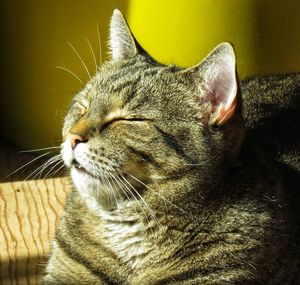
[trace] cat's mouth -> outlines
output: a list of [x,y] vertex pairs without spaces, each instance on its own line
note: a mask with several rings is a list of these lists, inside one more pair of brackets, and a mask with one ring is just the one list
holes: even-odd
[[74,159],[71,164],[71,167],[74,167],[79,173],[88,175],[94,178],[98,178],[90,172],[84,167],[75,159]]

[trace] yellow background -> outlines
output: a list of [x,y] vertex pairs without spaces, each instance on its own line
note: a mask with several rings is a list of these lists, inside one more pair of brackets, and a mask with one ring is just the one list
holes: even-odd
[[134,34],[143,47],[156,59],[164,63],[175,63],[180,66],[188,66],[198,63],[214,46],[223,41],[231,41],[235,46],[239,73],[241,78],[258,74],[273,74],[300,70],[300,1],[296,0],[150,0],[84,0],[42,0],[11,0],[1,2],[0,6],[2,47],[0,56],[2,68],[1,67],[0,106],[1,136],[10,142],[23,148],[41,147],[58,145],[61,139],[60,132],[65,109],[73,94],[83,86],[76,78],[66,72],[54,67],[59,66],[72,70],[84,83],[89,79],[81,62],[68,43],[69,42],[74,46],[85,62],[92,75],[96,71],[91,50],[85,38],[88,38],[93,48],[99,64],[100,60],[97,25],[100,27],[102,42],[102,57],[106,59],[106,42],[110,15],[114,8],[118,8],[124,13]]

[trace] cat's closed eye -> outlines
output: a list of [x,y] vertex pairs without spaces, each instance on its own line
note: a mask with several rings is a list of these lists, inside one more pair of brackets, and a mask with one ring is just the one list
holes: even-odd
[[126,123],[134,123],[136,122],[141,123],[150,121],[149,119],[145,118],[135,118],[127,117],[129,118],[121,117],[115,117],[117,118],[113,118],[103,123],[100,127],[100,131],[101,131],[112,125]]

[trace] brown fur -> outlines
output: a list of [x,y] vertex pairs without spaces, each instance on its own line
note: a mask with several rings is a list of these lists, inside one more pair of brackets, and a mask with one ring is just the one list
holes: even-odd
[[[45,284],[238,284],[248,285],[253,284],[275,285],[300,283],[297,229],[287,192],[292,186],[286,179],[287,171],[278,166],[273,152],[265,156],[260,146],[257,122],[259,108],[249,101],[255,101],[255,95],[245,103],[244,114],[249,132],[245,132],[241,94],[235,76],[217,74],[223,63],[232,62],[232,48],[227,44],[220,45],[199,65],[185,71],[173,66],[164,66],[154,61],[134,40],[120,13],[115,11],[112,22],[112,36],[113,60],[104,64],[95,76],[80,93],[74,97],[74,102],[89,99],[89,106],[85,113],[74,103],[70,107],[66,117],[63,133],[65,137],[74,132],[86,138],[71,150],[66,139],[63,146],[63,155],[74,179],[74,188],[69,197],[60,226],[53,241],[52,252],[44,280]],[[219,116],[217,92],[232,92],[231,79],[236,83],[234,115],[223,106],[221,111],[229,114],[219,126],[214,119]],[[250,80],[241,87],[249,98],[252,90],[256,92]],[[82,128],[84,120],[90,122]],[[251,111],[254,107],[254,114],[251,118]]]

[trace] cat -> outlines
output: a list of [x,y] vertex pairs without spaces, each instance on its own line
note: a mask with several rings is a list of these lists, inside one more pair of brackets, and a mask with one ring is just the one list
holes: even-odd
[[[264,127],[272,126],[268,116],[260,117],[258,112],[264,112],[264,105],[258,103],[278,80],[250,79],[240,84],[237,76],[234,50],[229,43],[221,43],[198,65],[185,69],[158,63],[142,48],[133,36],[120,10],[114,10],[111,21],[110,40],[112,60],[103,64],[95,75],[74,98],[67,112],[63,129],[62,157],[71,174],[74,187],[68,198],[60,225],[53,240],[51,254],[44,279],[44,284],[220,284],[271,284],[300,284],[298,230],[288,191],[292,184],[284,176],[290,168],[297,171],[292,159],[284,160],[273,132],[266,132],[265,139],[261,138]],[[264,141],[269,139],[274,142],[270,148]],[[247,100],[242,101],[241,88]]]
[[300,74],[286,74],[273,76],[255,77],[241,81],[241,86],[243,97],[243,114],[245,119],[247,132],[255,137],[265,144],[264,151],[267,152],[269,157],[285,164],[300,172],[300,127],[298,123],[300,111]]

